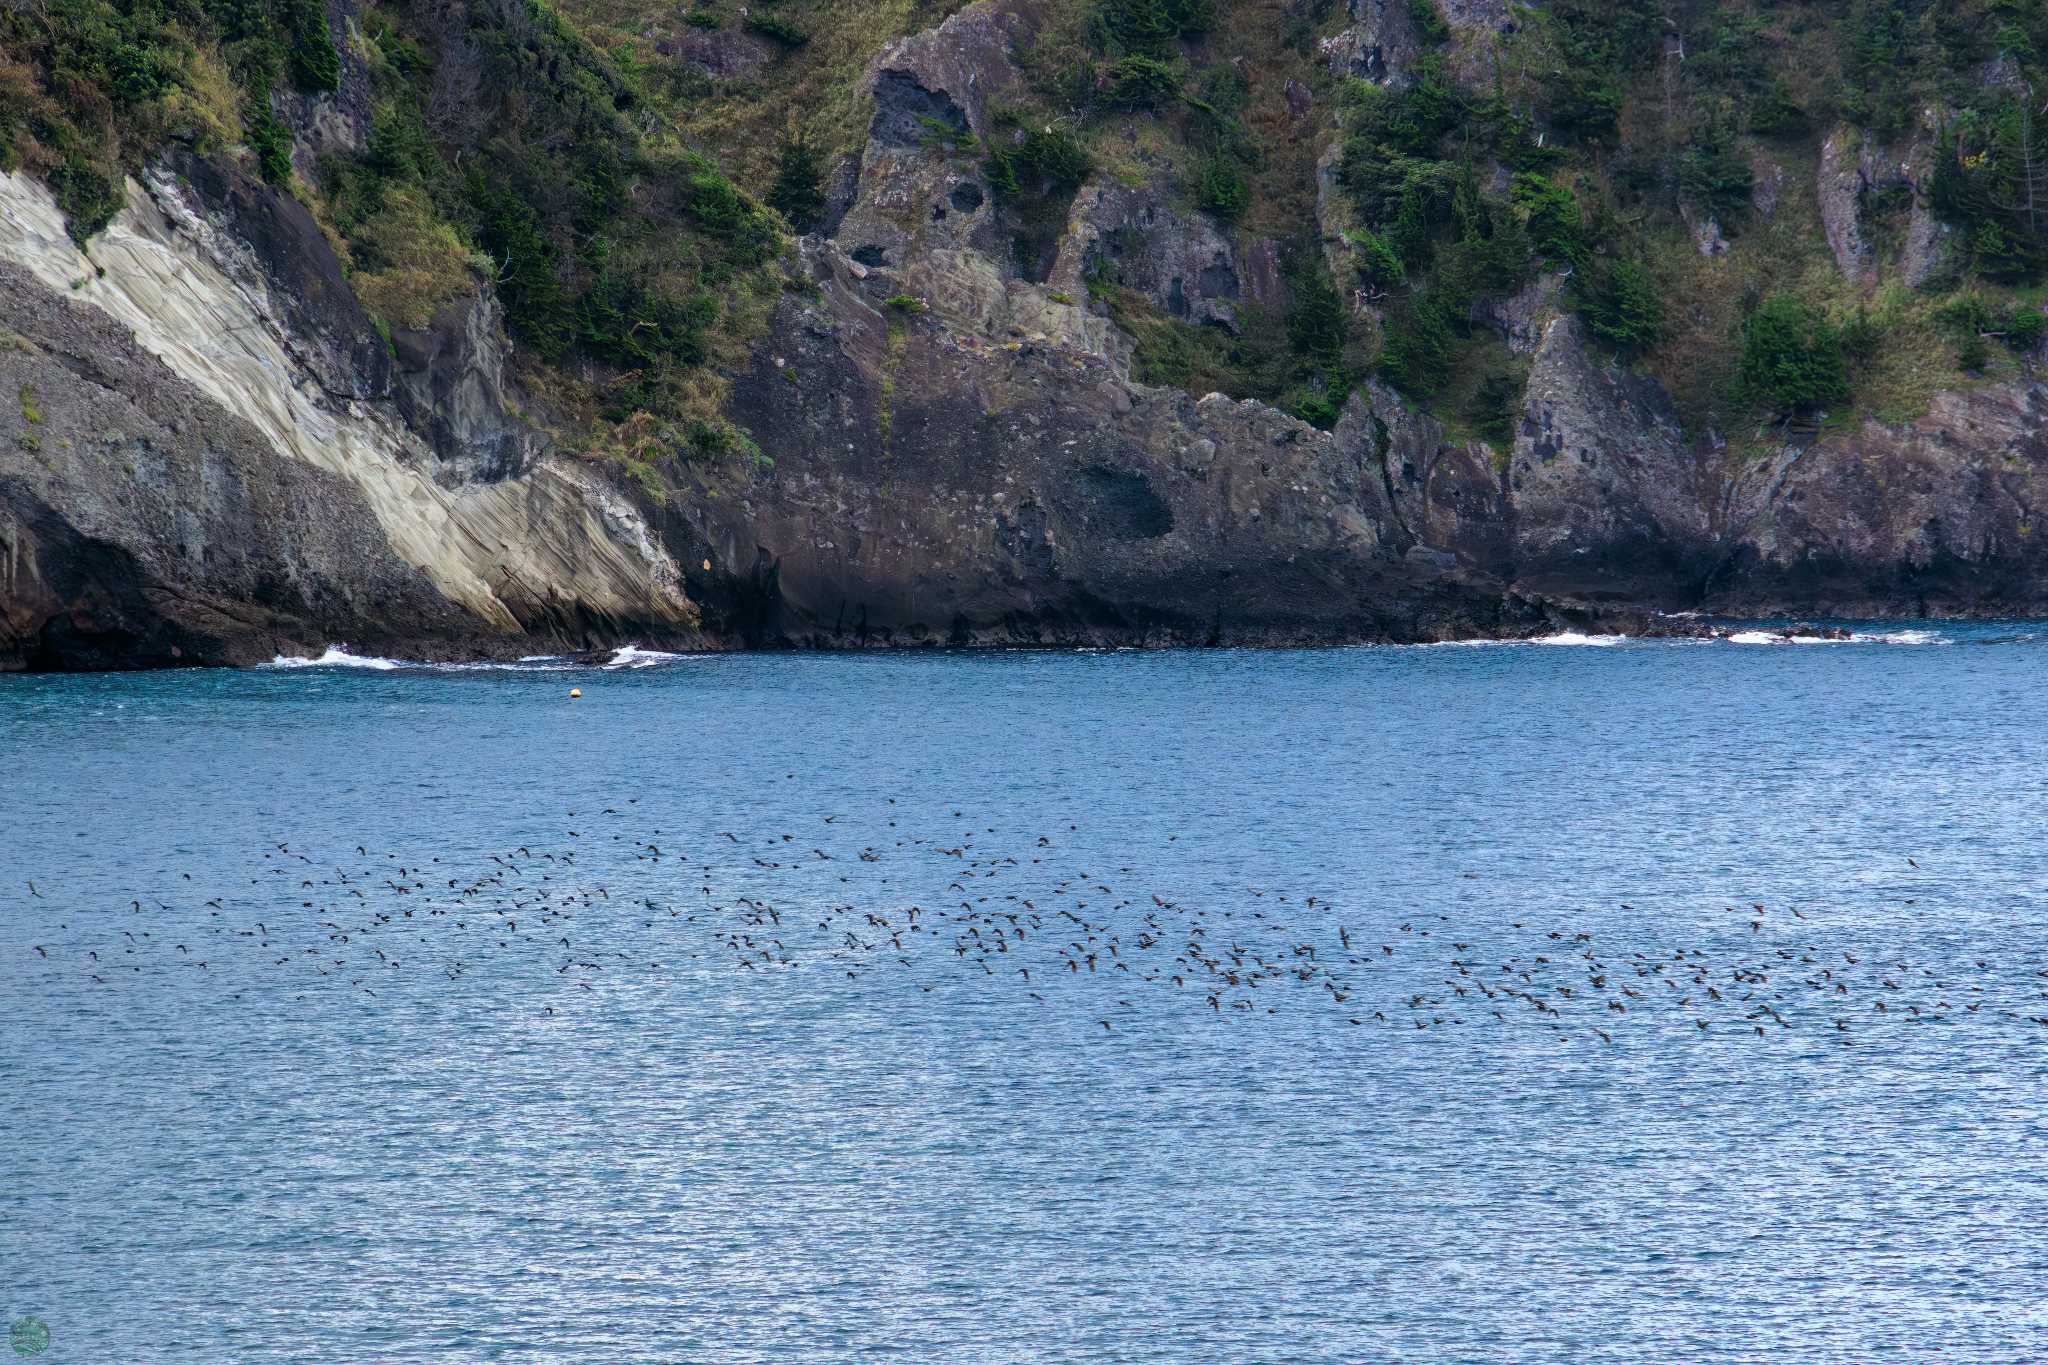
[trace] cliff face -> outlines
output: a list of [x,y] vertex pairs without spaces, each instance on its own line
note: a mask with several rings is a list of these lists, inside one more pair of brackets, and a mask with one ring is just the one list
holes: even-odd
[[[861,78],[871,119],[851,194],[790,256],[791,284],[733,379],[726,410],[765,459],[672,464],[662,497],[603,462],[558,450],[520,379],[491,287],[443,307],[426,328],[379,334],[307,210],[223,160],[176,151],[152,161],[87,255],[74,246],[47,191],[24,175],[0,174],[0,668],[247,663],[340,641],[417,657],[594,647],[633,639],[681,646],[1065,643],[1293,643],[1533,633],[1573,624],[1642,629],[1656,612],[1893,615],[2048,612],[2048,553],[2033,525],[2037,482],[2048,467],[2048,389],[2026,377],[1941,394],[1912,422],[1855,424],[1742,458],[1683,432],[1666,391],[1597,351],[1551,281],[1495,306],[1483,320],[1528,367],[1505,454],[1459,437],[1375,379],[1354,391],[1327,432],[1262,403],[1136,383],[1131,339],[1088,290],[1106,267],[1157,315],[1233,335],[1249,312],[1287,304],[1272,240],[1225,230],[1178,198],[1166,173],[1090,176],[1052,223],[1024,223],[980,156],[1042,16],[1022,0],[985,0],[882,52]],[[1396,80],[1415,43],[1408,6],[1360,4],[1326,59],[1367,79]],[[333,136],[336,113],[312,109],[301,136]],[[1500,18],[1481,5],[1452,18],[1491,32]]]
[[156,166],[86,257],[72,245],[47,193],[21,176],[0,175],[1,385],[18,400],[0,410],[0,526],[10,527],[0,664],[41,667],[254,661],[340,639],[438,654],[588,643],[639,632],[693,639],[697,622],[674,563],[638,508],[598,472],[544,454],[541,440],[513,415],[489,303],[479,303],[388,348],[358,307],[326,242],[302,207],[225,167],[180,157]]
[[2048,389],[2026,381],[1944,395],[1927,416],[1901,427],[1868,423],[1742,461],[1685,435],[1657,382],[1599,357],[1552,287],[1502,309],[1496,324],[1531,364],[1506,465],[1373,382],[1352,396],[1334,430],[1323,432],[1259,403],[1188,395],[1132,383],[1128,341],[1086,302],[1085,279],[1099,255],[1117,249],[1161,309],[1221,325],[1260,271],[1202,215],[1169,207],[1163,195],[1097,178],[1078,191],[1043,284],[1004,258],[996,197],[976,156],[898,135],[923,115],[984,135],[988,103],[1017,82],[1002,35],[1028,30],[1029,7],[983,4],[884,54],[870,73],[876,110],[855,204],[829,238],[806,241],[801,263],[815,290],[786,297],[735,396],[735,412],[775,461],[714,497],[684,497],[671,515],[730,565],[755,557],[750,639],[823,643],[1415,639],[1534,630],[1563,619],[1628,624],[1654,612],[1881,615],[2024,613],[2048,609],[2048,562],[2029,530],[2030,489],[2048,460],[2039,414]]

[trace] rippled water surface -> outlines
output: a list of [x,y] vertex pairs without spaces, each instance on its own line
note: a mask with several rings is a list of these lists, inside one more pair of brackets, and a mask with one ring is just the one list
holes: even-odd
[[1633,643],[1266,652],[667,658],[466,670],[324,664],[240,673],[0,679],[0,1077],[0,1312],[49,1324],[49,1361],[1695,1361],[2038,1360],[2048,1355],[2048,905],[2043,898],[2048,642],[2029,627],[1939,626],[1843,644]]

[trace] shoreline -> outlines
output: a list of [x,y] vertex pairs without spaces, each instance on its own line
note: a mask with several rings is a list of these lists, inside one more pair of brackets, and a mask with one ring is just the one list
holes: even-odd
[[468,653],[432,647],[436,642],[416,641],[422,648],[330,641],[319,652],[277,653],[266,659],[213,661],[200,659],[96,667],[19,668],[0,670],[0,676],[50,676],[222,669],[253,672],[343,668],[367,671],[516,672],[632,671],[657,665],[736,654],[807,655],[971,654],[1030,653],[1037,654],[1304,651],[1374,648],[1426,648],[1525,645],[1602,647],[1632,642],[1730,643],[1743,645],[1884,644],[1948,643],[1925,637],[1942,625],[2033,624],[2048,619],[1999,615],[1919,617],[1782,617],[1694,616],[1688,614],[1625,622],[1566,624],[1548,631],[1458,635],[1424,639],[1369,638],[1187,640],[1141,636],[1069,641],[952,641],[931,636],[915,641],[863,643],[794,642],[751,644],[705,639],[682,641],[645,633],[615,644],[536,652],[542,641],[508,640],[507,648]]

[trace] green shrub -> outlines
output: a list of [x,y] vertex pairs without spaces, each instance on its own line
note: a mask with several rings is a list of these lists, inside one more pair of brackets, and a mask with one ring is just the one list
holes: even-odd
[[1772,78],[1749,107],[1749,130],[1760,137],[1793,138],[1804,134],[1810,129],[1810,120],[1805,110],[1798,104],[1783,78]]
[[731,248],[742,262],[749,265],[764,263],[780,249],[781,239],[772,222],[721,173],[708,162],[703,162],[688,178],[688,207],[692,216],[710,234]]
[[809,41],[809,35],[794,24],[780,16],[762,11],[757,8],[749,12],[744,25],[747,30],[768,38],[787,48],[801,47]]
[[1181,79],[1175,68],[1166,61],[1143,55],[1132,55],[1115,60],[1106,71],[1112,104],[1125,109],[1151,109],[1178,99],[1181,93]]
[[1313,383],[1299,388],[1285,404],[1288,411],[1299,419],[1325,431],[1332,429],[1341,417],[1343,403],[1349,392],[1338,392],[1322,383]]
[[648,367],[665,358],[687,366],[702,363],[707,353],[706,333],[719,314],[716,302],[704,294],[681,301],[655,293],[634,279],[607,271],[598,276],[581,301],[577,325],[582,349],[593,356],[630,367]]
[[1840,327],[1840,344],[1845,363],[1851,370],[1864,370],[1877,359],[1881,351],[1886,330],[1880,320],[1872,315],[1867,302],[1859,301],[1856,310]]
[[984,177],[997,197],[1011,232],[1012,254],[1017,268],[1029,279],[1042,282],[1050,270],[1065,228],[1067,207],[1093,164],[1084,144],[1063,127],[1034,127],[1022,138],[992,145],[983,166]]
[[1431,0],[1407,0],[1407,8],[1411,23],[1419,39],[1426,44],[1439,44],[1449,40],[1450,30]]
[[1296,270],[1290,283],[1294,306],[1287,319],[1287,330],[1290,349],[1323,370],[1341,366],[1348,328],[1343,302],[1319,259]]
[[1843,63],[1845,79],[1842,102],[1844,112],[1858,124],[1888,139],[1906,130],[1914,108],[1910,85],[1915,72],[1920,45],[1905,0],[1858,0],[1845,25]]
[[109,52],[107,61],[109,80],[117,102],[130,106],[154,99],[176,84],[175,72],[169,69],[155,49],[124,41],[116,41]]
[[1198,174],[1196,185],[1196,200],[1200,207],[1224,223],[1234,223],[1240,219],[1249,205],[1250,187],[1247,178],[1234,161],[1217,155],[1205,161]]
[[1575,141],[1598,142],[1613,138],[1624,98],[1620,87],[1611,77],[1593,68],[1566,64],[1551,75],[1547,94],[1546,107],[1550,122],[1559,132]]
[[1214,19],[1212,0],[1102,0],[1092,23],[1098,47],[1112,55],[1168,58],[1179,39],[1196,37],[1208,30]]
[[575,307],[563,289],[558,272],[558,253],[527,198],[483,180],[480,174],[472,179],[472,194],[479,220],[478,243],[496,265],[498,291],[510,330],[545,359],[560,359],[576,337]]
[[2048,202],[2048,147],[2041,146],[2031,103],[2027,99],[2006,97],[1988,111],[1969,111],[1943,130],[1944,152],[1936,157],[1930,200],[1937,215],[1959,229],[1960,245],[1969,266],[1986,277],[2017,282],[2036,280],[2048,271],[2048,212],[2030,206]]
[[244,120],[250,147],[257,157],[261,176],[268,184],[286,185],[292,177],[291,137],[275,118],[266,99],[254,100]]
[[1749,401],[1785,414],[1844,400],[1848,393],[1839,331],[1821,314],[1796,296],[1781,294],[1766,298],[1744,324],[1738,379]]
[[1533,251],[1548,264],[1556,268],[1583,267],[1588,259],[1580,206],[1572,190],[1542,176],[1524,172],[1514,176],[1510,197],[1515,213],[1524,225]]
[[1485,295],[1509,294],[1519,288],[1531,275],[1532,247],[1521,218],[1508,207],[1481,195],[1468,172],[1453,199],[1453,212],[1460,235],[1441,252],[1438,276],[1451,294],[1466,303]]
[[1637,260],[1601,258],[1574,276],[1574,294],[1578,311],[1592,333],[1626,356],[1654,347],[1660,336],[1663,323],[1662,301],[1652,276]]
[[355,228],[351,244],[355,267],[350,283],[360,301],[379,319],[410,329],[425,328],[441,306],[472,291],[469,251],[451,227],[438,218],[427,195],[418,187],[405,187],[387,194],[378,213]]
[[2039,345],[2048,331],[2048,315],[2044,315],[2038,307],[2016,306],[2003,317],[2003,338],[2008,348],[2016,352],[2030,351]]
[[429,181],[437,178],[442,170],[441,157],[418,109],[411,102],[388,100],[375,107],[365,153],[369,166],[384,178]]
[[1034,128],[1020,141],[991,149],[983,167],[985,179],[998,194],[1023,195],[1038,193],[1071,195],[1081,184],[1092,167],[1092,160],[1085,146],[1066,128]]
[[1357,269],[1361,282],[1382,288],[1388,288],[1405,282],[1406,273],[1400,257],[1383,237],[1368,230],[1362,233],[1344,233],[1345,241],[1357,252]]
[[1506,373],[1486,374],[1478,384],[1463,416],[1476,434],[1495,449],[1506,449],[1512,445],[1521,411],[1524,383],[1518,375]]
[[1456,330],[1458,323],[1445,300],[1434,294],[1419,298],[1407,309],[1388,315],[1379,368],[1391,384],[1413,398],[1426,399],[1438,392],[1450,375],[1457,341]]
[[122,206],[121,188],[111,177],[81,155],[75,153],[48,173],[48,183],[58,206],[64,214],[68,233],[81,248],[110,222]]
[[1426,268],[1440,238],[1465,225],[1471,205],[1460,214],[1460,189],[1470,185],[1469,165],[1439,157],[1447,140],[1470,112],[1469,104],[1450,82],[1441,56],[1432,52],[1416,63],[1414,83],[1405,89],[1355,85],[1347,98],[1346,134],[1337,175],[1363,222],[1384,238],[1411,276]]
[[918,115],[917,120],[922,129],[921,144],[928,148],[949,151],[962,151],[971,149],[975,144],[974,135],[968,127],[925,115]]
[[1434,157],[1444,136],[1455,128],[1468,107],[1451,80],[1448,67],[1440,54],[1429,53],[1416,62],[1409,86],[1398,88],[1355,83],[1347,96],[1347,141],[1409,157]]
[[1994,310],[1982,293],[1973,288],[1960,292],[1947,299],[1934,310],[1932,316],[1937,325],[1959,339],[1979,334],[1993,327]]
[[2048,320],[2038,307],[2021,303],[1996,303],[1974,288],[1956,294],[1934,310],[1934,322],[1955,339],[1965,355],[1976,359],[1964,368],[1981,369],[1989,357],[1987,342],[1994,337],[2015,352],[2026,352],[2039,343],[2048,327]]
[[1738,149],[1732,136],[1725,129],[1711,128],[1696,135],[1692,146],[1679,162],[1678,176],[1681,187],[1691,199],[1726,225],[1748,208],[1755,178],[1748,160]]

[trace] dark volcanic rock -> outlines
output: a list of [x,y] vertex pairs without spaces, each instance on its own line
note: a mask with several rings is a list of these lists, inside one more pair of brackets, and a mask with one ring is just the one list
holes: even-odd
[[1385,472],[1358,425],[1326,434],[1260,404],[1129,385],[1112,358],[1050,339],[991,345],[929,316],[902,317],[874,307],[829,247],[813,256],[823,284],[820,302],[785,301],[758,366],[739,382],[734,408],[774,463],[737,484],[675,501],[675,528],[719,563],[742,566],[751,586],[724,604],[714,585],[690,585],[714,629],[723,610],[753,642],[802,644],[1311,642],[1341,639],[1416,639],[1544,629],[1554,618],[1456,554],[1410,556],[1413,541],[1389,516]]
[[1422,48],[1405,0],[1348,0],[1347,13],[1352,23],[1335,36],[1321,40],[1320,49],[1332,73],[1380,84],[1406,85],[1409,70]]
[[0,298],[7,389],[20,397],[0,427],[0,485],[7,575],[0,583],[0,658],[13,668],[249,661],[340,641],[422,657],[701,639],[676,566],[606,466],[548,456],[511,406],[495,314],[486,295],[409,342],[399,367],[363,318],[317,228],[266,186],[200,162],[152,168],[96,249],[101,266],[77,255],[45,190],[0,174],[0,258],[11,262]]
[[1073,298],[1084,297],[1099,272],[1142,295],[1164,316],[1236,330],[1237,310],[1247,292],[1231,238],[1205,215],[1174,210],[1165,188],[1154,186],[1132,188],[1098,177],[1081,189],[1070,208],[1068,229],[1046,282]]
[[220,258],[238,284],[267,294],[283,312],[282,321],[297,344],[297,357],[329,394],[354,399],[383,397],[390,391],[392,368],[386,347],[348,285],[340,263],[309,211],[293,197],[281,194],[223,159],[199,157],[181,148],[170,153],[151,176],[157,194],[215,229]]
[[546,446],[542,436],[513,412],[524,404],[509,374],[509,350],[502,325],[502,310],[494,294],[487,290],[447,305],[423,331],[395,330],[392,340],[398,407],[410,427],[429,439],[441,464],[435,475],[443,483],[490,482],[518,476]]
[[1515,577],[1531,591],[1671,607],[1691,605],[1715,555],[1709,518],[1715,495],[1712,471],[1703,470],[1679,429],[1668,398],[1653,381],[1602,362],[1589,353],[1576,318],[1564,317],[1551,322],[1535,355],[1509,471],[1515,523]]
[[2048,549],[2040,522],[2048,483],[2048,385],[2014,382],[1939,395],[1925,417],[1896,427],[1869,422],[1801,449],[1788,448],[1733,475],[1723,561],[1707,586],[1702,605],[1731,614],[1874,616],[1949,615],[2038,615],[2048,611]]

